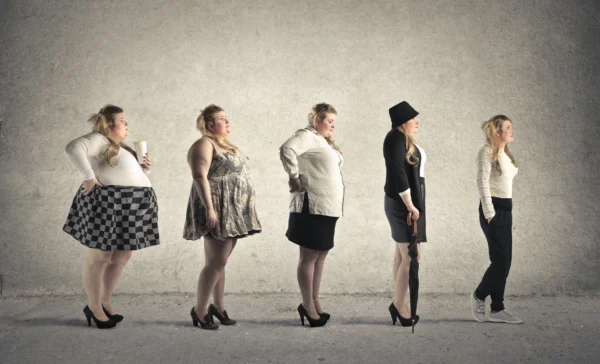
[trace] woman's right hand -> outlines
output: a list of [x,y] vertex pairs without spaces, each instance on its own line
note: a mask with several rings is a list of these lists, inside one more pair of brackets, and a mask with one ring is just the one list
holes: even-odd
[[409,208],[408,209],[410,213],[411,211],[412,215],[412,219],[415,221],[417,221],[419,219],[420,213],[418,209],[416,207],[412,206]]
[[87,196],[91,191],[95,185],[102,186],[103,186],[95,177],[94,178],[87,180],[83,181],[82,185],[83,193],[84,196]]
[[295,178],[297,179],[289,179],[288,184],[290,188],[290,192],[303,192],[304,190],[301,184],[300,178]]
[[206,216],[206,220],[207,220],[206,224],[206,228],[212,231],[213,230],[214,230],[217,224],[217,216],[215,211],[213,210],[215,209],[211,209],[207,211]]

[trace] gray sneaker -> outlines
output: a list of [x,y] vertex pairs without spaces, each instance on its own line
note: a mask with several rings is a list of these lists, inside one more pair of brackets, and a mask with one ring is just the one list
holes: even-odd
[[490,312],[488,320],[491,322],[504,323],[517,324],[522,323],[522,320],[518,317],[511,313],[505,310],[501,310],[503,311],[494,312]]
[[475,320],[479,322],[483,322],[485,319],[485,300],[480,300],[476,298],[474,293],[472,293],[471,296],[471,303],[472,315]]

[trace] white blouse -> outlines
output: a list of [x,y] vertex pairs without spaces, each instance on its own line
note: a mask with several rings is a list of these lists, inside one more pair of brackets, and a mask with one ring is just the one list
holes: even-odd
[[[308,194],[310,214],[338,217],[343,215],[344,184],[342,179],[341,168],[343,161],[342,155],[330,146],[325,139],[312,127],[299,130],[280,147],[280,158],[290,179],[300,178],[302,186]],[[290,212],[302,212],[305,192],[295,192],[291,194]]]
[[419,146],[415,144],[415,145],[418,149],[421,155],[420,168],[420,172],[419,170],[420,177],[425,178],[425,165],[427,158],[427,156],[424,149]]
[[115,166],[111,167],[103,156],[110,143],[106,137],[99,133],[93,132],[75,139],[66,145],[66,153],[72,163],[80,173],[82,180],[88,180],[95,177],[103,185],[133,186],[140,187],[150,187],[152,186],[146,172],[138,162],[134,155],[121,147],[114,159]]

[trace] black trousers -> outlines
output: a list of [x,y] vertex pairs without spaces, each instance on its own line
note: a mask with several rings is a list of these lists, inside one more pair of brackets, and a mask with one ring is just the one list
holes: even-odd
[[500,311],[504,309],[504,293],[507,279],[510,270],[512,258],[512,199],[500,198],[492,197],[492,201],[495,211],[495,217],[488,223],[483,214],[481,203],[479,206],[479,215],[480,225],[487,240],[489,251],[489,257],[491,262],[475,292],[475,296],[480,300],[484,300],[487,296],[491,296],[491,310],[494,312]]

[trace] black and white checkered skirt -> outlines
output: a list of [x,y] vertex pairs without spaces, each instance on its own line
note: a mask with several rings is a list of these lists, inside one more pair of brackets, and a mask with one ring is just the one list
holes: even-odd
[[159,244],[158,219],[157,215],[158,209],[156,196],[152,187],[111,186],[95,186],[88,195],[84,196],[80,188],[73,201],[63,230],[81,243],[86,246],[104,251],[121,250],[137,250]]

